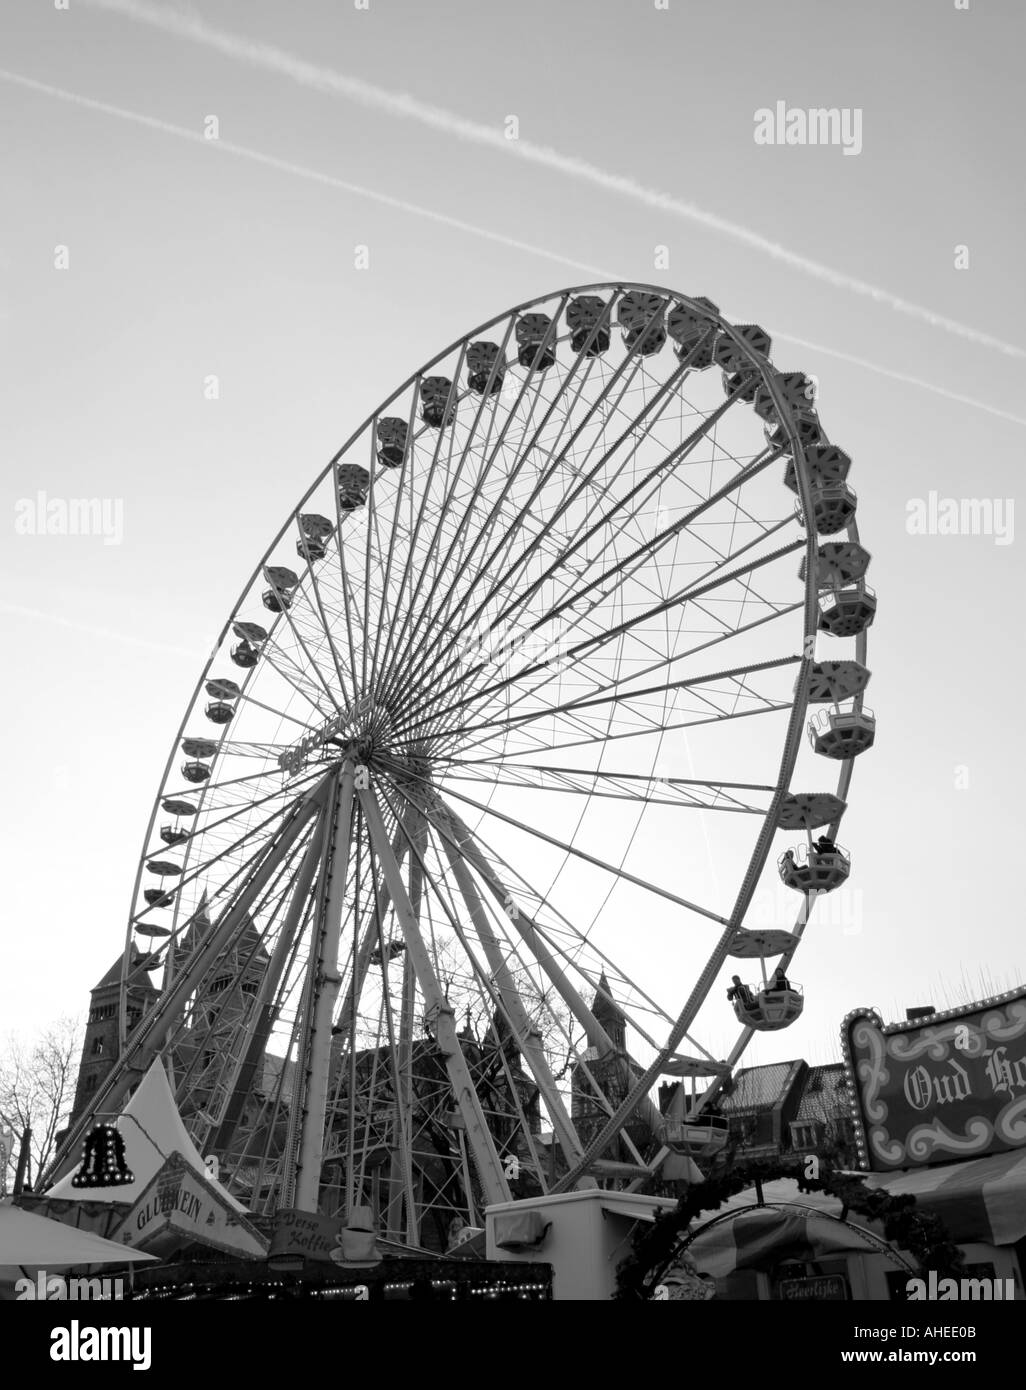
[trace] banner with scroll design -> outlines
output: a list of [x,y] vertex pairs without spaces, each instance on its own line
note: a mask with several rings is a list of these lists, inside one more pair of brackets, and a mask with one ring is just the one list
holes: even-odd
[[973,1158],[1026,1146],[1026,987],[997,997],[910,1023],[884,1026],[877,1012],[865,1009],[855,1011],[844,1020],[843,1037],[850,1092],[853,1096],[860,1164],[879,1172]]

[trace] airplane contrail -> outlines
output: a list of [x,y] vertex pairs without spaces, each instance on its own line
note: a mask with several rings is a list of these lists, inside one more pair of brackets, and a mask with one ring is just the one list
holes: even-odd
[[[341,179],[318,170],[286,160],[225,140],[208,141],[201,132],[76,93],[0,68],[0,79],[80,107],[111,116],[270,168],[348,192],[495,243],[582,271],[600,281],[616,283],[620,277],[613,271],[430,209]],[[999,418],[1026,426],[1026,420],[978,400],[838,350],[811,343],[778,330],[770,336],[829,355],[887,379],[913,385],[954,403],[967,405]]]
[[1026,419],[971,397],[935,385],[915,376],[880,366],[866,359],[835,349],[816,344],[787,333],[766,327],[766,331],[774,341],[781,340],[809,350],[819,352],[897,382],[914,386],[933,393],[951,402],[970,406],[1007,421],[1020,425],[1026,425]]
[[717,232],[819,281],[869,299],[892,310],[976,344],[1018,359],[1026,358],[1025,349],[940,314],[792,250],[752,230],[667,193],[646,186],[629,177],[615,174],[590,162],[529,141],[507,139],[504,131],[403,93],[395,92],[355,77],[316,65],[278,47],[210,26],[197,15],[180,13],[140,0],[82,0],[86,5],[123,16],[179,38],[190,40],[227,57],[281,75],[310,90],[329,93],[452,136],[534,164]]
[[0,78],[64,101],[190,141],[210,149],[233,155],[380,203],[492,241],[512,249],[519,250],[596,275],[602,279],[610,278],[609,273],[600,268],[532,244],[339,178],[335,176],[222,139],[210,140],[201,132],[73,92],[0,68]]
[[14,618],[24,618],[35,624],[42,622],[68,629],[90,637],[120,643],[134,648],[154,651],[170,655],[188,657],[194,660],[201,654],[200,650],[157,641],[76,620],[57,613],[0,600],[0,612]]

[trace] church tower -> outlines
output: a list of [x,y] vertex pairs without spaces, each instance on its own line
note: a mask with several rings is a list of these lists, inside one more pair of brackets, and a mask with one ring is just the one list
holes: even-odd
[[[72,1123],[90,1105],[96,1092],[111,1070],[118,1056],[118,1013],[122,959],[120,955],[105,975],[91,991],[90,1003],[71,1119]],[[142,957],[133,942],[130,967],[133,974],[133,983],[129,988],[127,1030],[130,1035],[140,1019],[159,996],[159,991],[137,967]]]
[[[589,1047],[583,1055],[583,1063],[574,1065],[571,1075],[571,1117],[582,1142],[587,1145],[603,1128],[612,1109],[616,1109],[626,1096],[641,1070],[628,1056],[626,1046],[626,1016],[613,997],[607,977],[603,970],[591,1009],[593,1016],[602,1026],[613,1044],[613,1049],[601,1056],[598,1049]],[[640,1150],[648,1139],[647,1127],[635,1118],[624,1127]],[[610,1147],[607,1157],[629,1162],[631,1156],[621,1140]],[[606,1105],[596,1093],[596,1087],[600,1088]]]
[[[221,1109],[228,1099],[227,1094],[214,1096],[217,1078],[222,1077],[228,1060],[241,1061],[256,1023],[255,1003],[269,964],[269,957],[260,935],[250,919],[242,930],[220,954],[208,971],[193,999],[191,1028],[175,1060],[176,1075],[180,1078],[189,1073],[189,1102],[182,1106],[183,1117],[193,1110],[213,1110],[219,1123]],[[189,955],[199,944],[211,924],[205,914],[190,925],[191,936],[180,953],[176,968],[181,969]]]
[[607,977],[603,971],[599,978],[598,989],[591,1010],[594,1017],[602,1026],[611,1039],[617,1051],[626,1053],[626,1015],[613,998]]

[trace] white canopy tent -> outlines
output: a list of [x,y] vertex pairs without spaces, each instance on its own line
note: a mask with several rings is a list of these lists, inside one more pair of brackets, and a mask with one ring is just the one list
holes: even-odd
[[69,1268],[128,1263],[154,1260],[154,1256],[105,1239],[92,1233],[16,1207],[7,1202],[0,1202],[0,1290],[25,1277],[34,1278],[39,1271],[50,1273]]
[[119,1117],[114,1121],[124,1138],[126,1162],[135,1179],[133,1183],[113,1188],[86,1188],[73,1186],[71,1172],[46,1191],[46,1198],[62,1200],[96,1201],[131,1205],[140,1197],[170,1156],[177,1152],[202,1180],[238,1213],[247,1211],[211,1174],[189,1136],[178,1112],[166,1073],[159,1060],[155,1060]]

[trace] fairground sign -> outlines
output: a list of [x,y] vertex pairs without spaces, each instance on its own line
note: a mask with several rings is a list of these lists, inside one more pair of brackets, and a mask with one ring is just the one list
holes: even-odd
[[336,740],[347,731],[355,731],[358,720],[373,710],[373,698],[368,695],[357,700],[347,708],[340,711],[312,734],[278,756],[278,766],[291,777],[295,775],[304,768],[310,754],[332,740]]
[[329,1217],[292,1209],[282,1209],[277,1212],[268,1254],[271,1262],[282,1262],[289,1257],[330,1262],[332,1252],[339,1244],[344,1220],[340,1217]]
[[845,1278],[839,1274],[788,1279],[781,1280],[779,1287],[779,1298],[786,1301],[843,1301],[849,1298],[848,1286]]
[[171,1254],[195,1243],[243,1257],[261,1258],[266,1254],[267,1242],[245,1217],[231,1207],[218,1190],[208,1183],[177,1153],[172,1153],[113,1234],[113,1238],[138,1249],[161,1255]]
[[965,1007],[935,1014],[915,1022],[886,1026],[872,1010],[858,1010],[847,1016],[842,1032],[850,1091],[854,1099],[856,1133],[861,1166],[883,1172],[976,1157],[1026,1146],[1026,988]]

